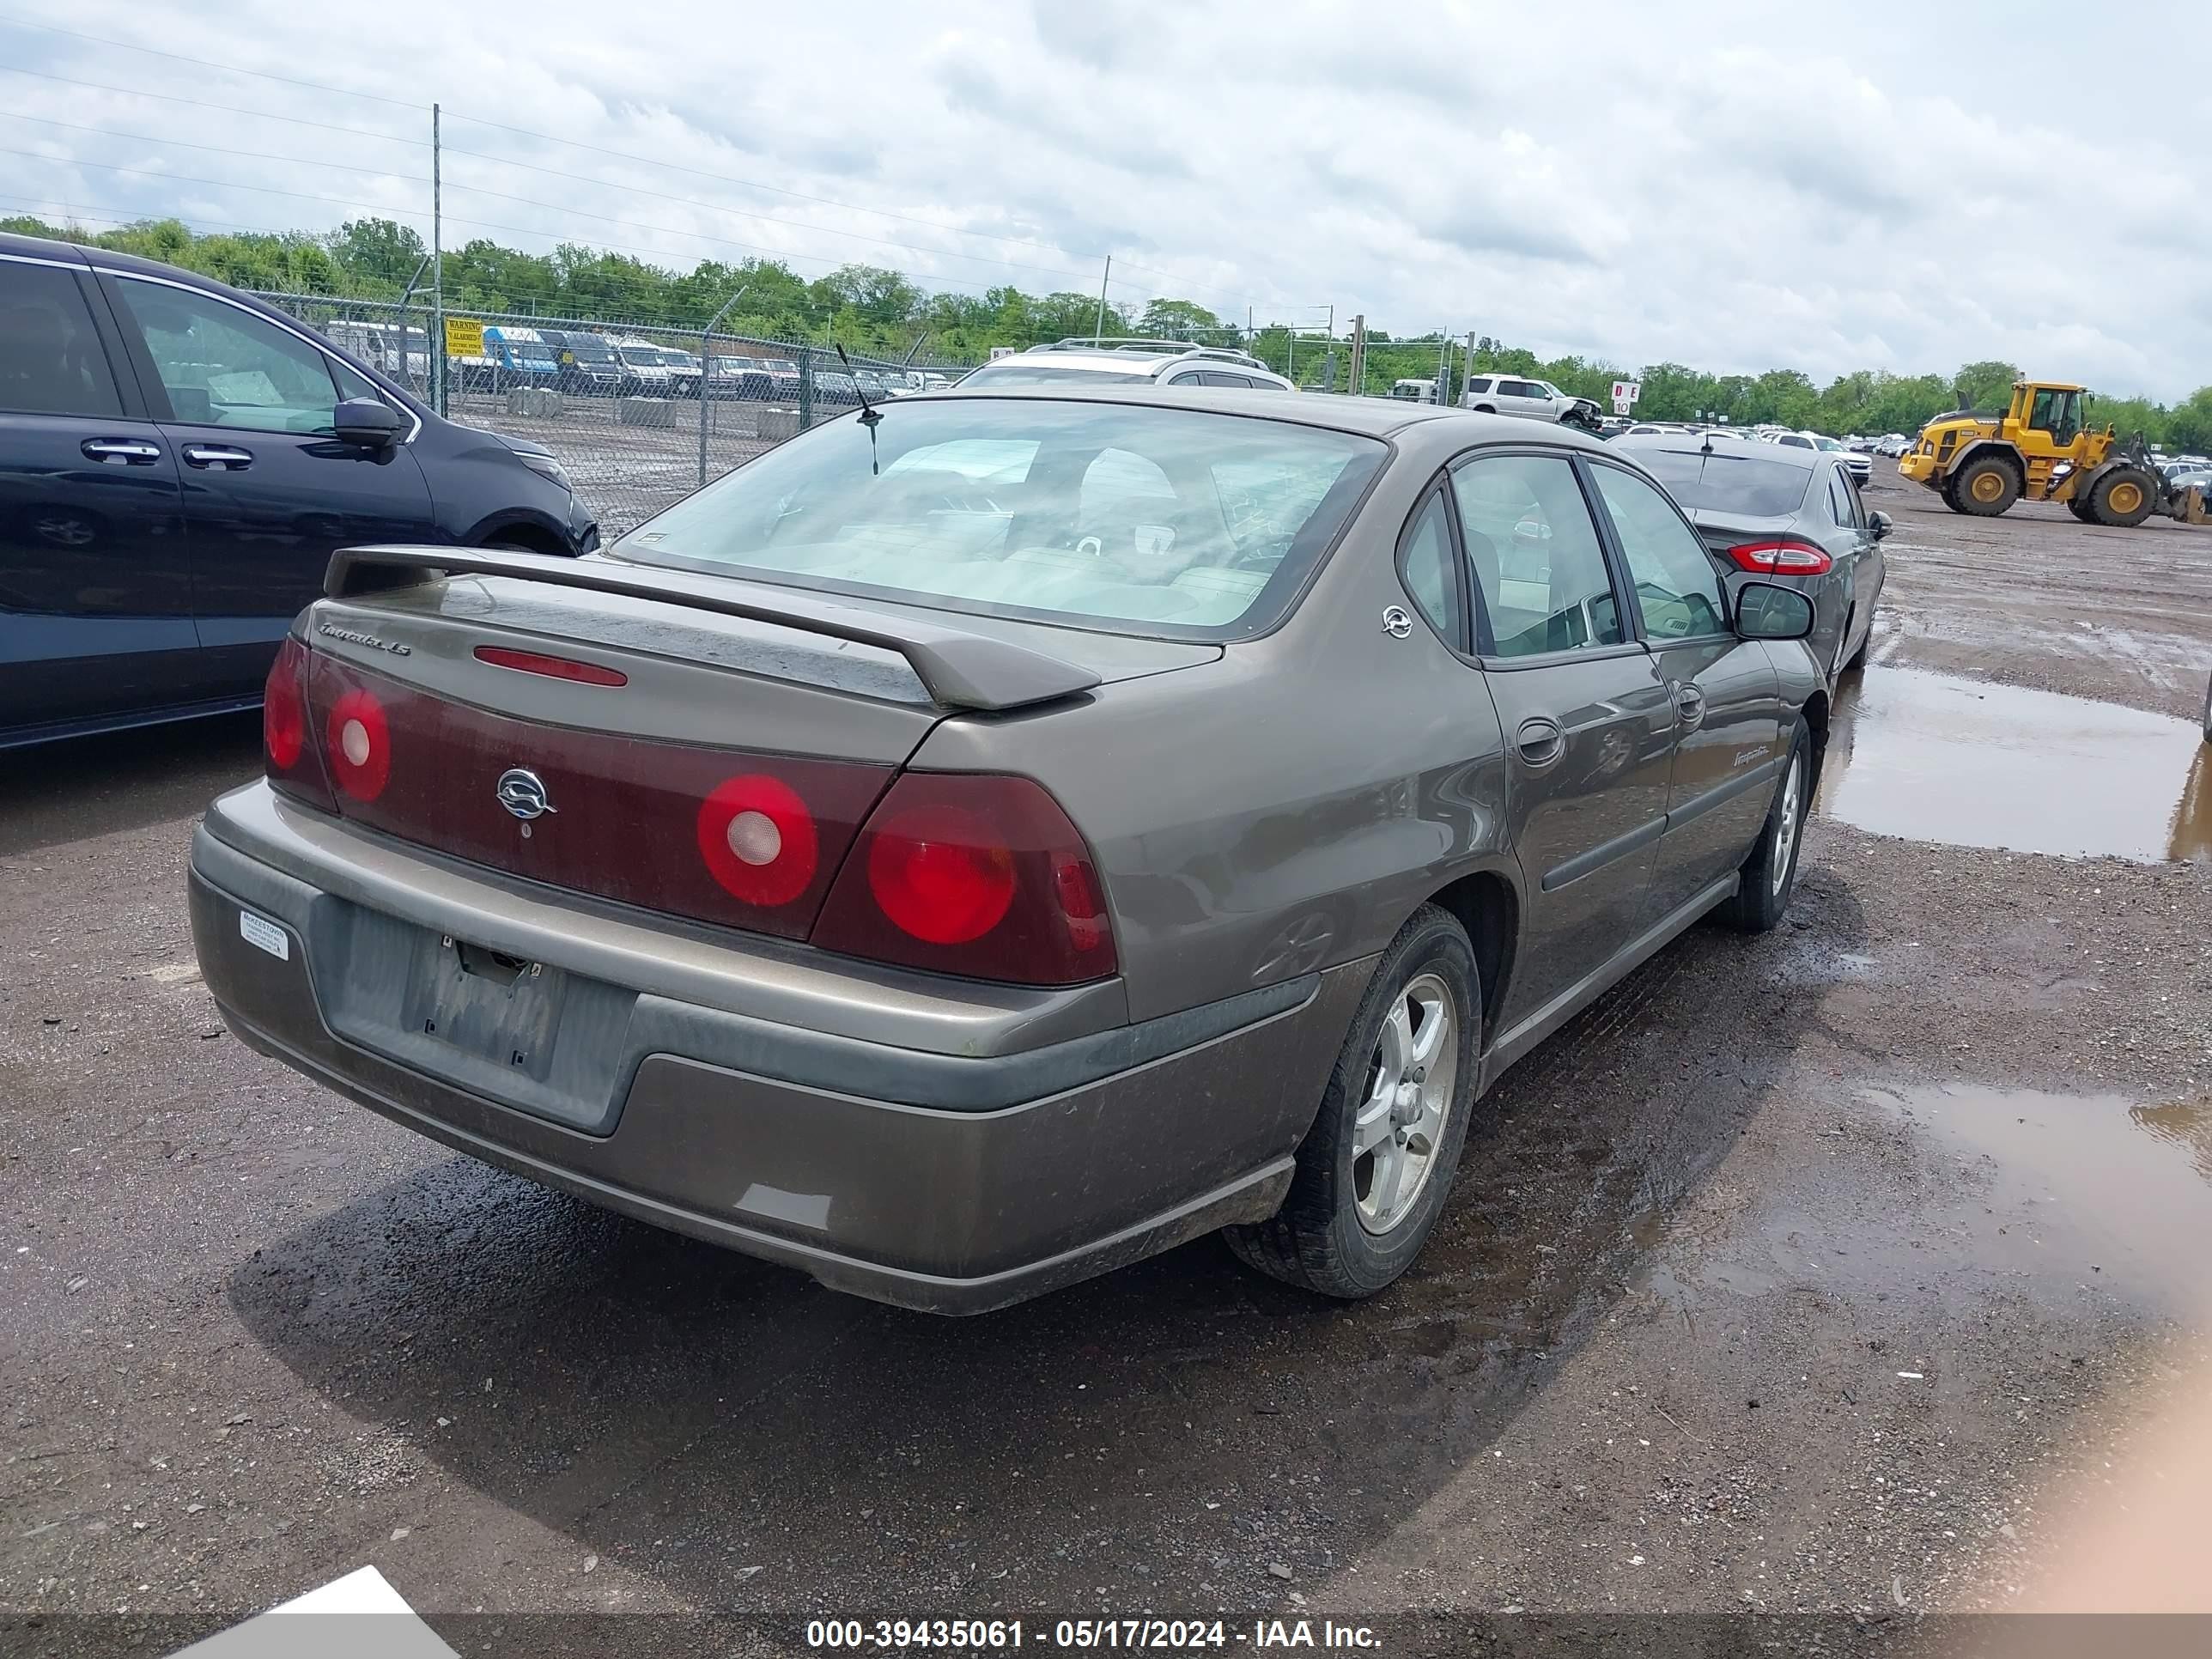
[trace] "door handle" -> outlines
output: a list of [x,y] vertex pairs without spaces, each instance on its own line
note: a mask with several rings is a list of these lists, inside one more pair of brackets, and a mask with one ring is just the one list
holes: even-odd
[[1683,725],[1693,728],[1701,723],[1705,709],[1705,699],[1703,693],[1692,684],[1679,682],[1674,688],[1674,701]]
[[1557,762],[1564,754],[1565,747],[1565,733],[1558,722],[1547,717],[1537,716],[1522,720],[1516,733],[1516,752],[1524,764],[1533,769],[1542,769]]
[[251,451],[228,446],[189,444],[181,447],[180,455],[187,464],[197,468],[214,467],[227,471],[242,470],[250,465],[254,459]]
[[81,445],[82,453],[88,458],[106,465],[150,465],[160,460],[161,451],[158,446],[143,441],[115,439],[87,439]]

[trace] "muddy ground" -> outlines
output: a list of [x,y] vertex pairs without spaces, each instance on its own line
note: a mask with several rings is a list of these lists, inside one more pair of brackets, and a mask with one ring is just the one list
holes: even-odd
[[798,1278],[607,1215],[451,1155],[309,1085],[227,1035],[194,969],[181,893],[188,828],[206,796],[257,769],[251,721],[12,756],[0,781],[0,1644],[25,1651],[160,1651],[369,1563],[464,1651],[659,1651],[706,1639],[678,1620],[531,1620],[521,1614],[707,1614],[723,1648],[799,1647],[809,1617],[1209,1615],[1823,1611],[1876,1632],[1929,1610],[2008,1606],[2033,1581],[2064,1481],[2096,1479],[2140,1418],[2203,1362],[2212,1212],[2212,870],[2205,833],[2208,752],[2184,737],[2212,665],[2212,530],[2091,530],[2052,510],[1969,521],[1899,486],[1885,464],[1872,498],[1899,518],[1881,641],[1843,725],[1789,926],[1755,941],[1701,928],[1632,978],[1499,1085],[1441,1231],[1406,1281],[1364,1306],[1325,1305],[1246,1273],[1212,1240],[1001,1315],[946,1322],[836,1297]]

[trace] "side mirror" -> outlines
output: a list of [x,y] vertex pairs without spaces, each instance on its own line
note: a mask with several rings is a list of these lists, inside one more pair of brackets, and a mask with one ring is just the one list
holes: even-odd
[[358,398],[337,403],[333,412],[333,432],[340,441],[380,452],[396,447],[405,422],[398,412],[380,400]]
[[1869,514],[1869,529],[1875,540],[1884,539],[1891,533],[1893,527],[1893,520],[1886,511],[1876,509]]
[[1741,636],[1747,639],[1781,641],[1807,639],[1814,630],[1815,614],[1812,600],[1801,592],[1771,583],[1753,581],[1743,584],[1738,591],[1736,625]]

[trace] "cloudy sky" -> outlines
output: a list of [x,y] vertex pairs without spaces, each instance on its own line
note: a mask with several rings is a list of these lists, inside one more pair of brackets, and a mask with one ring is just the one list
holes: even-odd
[[[893,265],[931,287],[1093,289],[1110,250],[1117,301],[1189,297],[1239,321],[1320,323],[1328,305],[1401,334],[1439,327],[1632,366],[1671,359],[1722,372],[1794,366],[1822,379],[1863,366],[1925,373],[1993,356],[2110,392],[2175,398],[2212,380],[2212,225],[2203,180],[2208,82],[2200,8],[2144,6],[2083,36],[2079,7],[1994,6],[1573,5],[1112,0],[613,6],[558,0],[343,8],[239,0],[216,9],[0,2],[0,210],[106,221],[173,213],[199,228],[322,228],[373,210],[429,228],[428,102],[445,105],[445,234],[543,250],[564,239],[616,246],[673,265],[774,253],[810,276],[850,261]],[[104,43],[121,40],[209,61],[191,64]]]

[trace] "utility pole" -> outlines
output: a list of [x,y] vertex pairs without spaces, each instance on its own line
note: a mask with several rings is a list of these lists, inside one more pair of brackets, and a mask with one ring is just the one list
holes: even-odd
[[1475,369],[1476,331],[1470,330],[1468,336],[1466,349],[1466,371],[1462,381],[1462,391],[1461,401],[1464,405],[1468,401],[1466,388],[1471,386]]
[[[429,360],[433,371],[432,408],[441,416],[447,414],[447,365],[444,336],[444,311],[442,289],[441,141],[441,106],[433,102],[433,224],[432,252],[434,301]],[[403,318],[402,363],[404,360],[404,338]]]
[[1364,395],[1364,359],[1365,347],[1364,320],[1364,314],[1355,314],[1352,320],[1349,373],[1351,396]]
[[1097,310],[1094,325],[1094,344],[1097,344],[1103,337],[1103,321],[1107,301],[1107,290],[1110,277],[1111,256],[1109,252],[1105,258]]
[[1438,369],[1433,401],[1439,406],[1446,403],[1449,394],[1449,358],[1451,343],[1449,337],[1440,331]]

